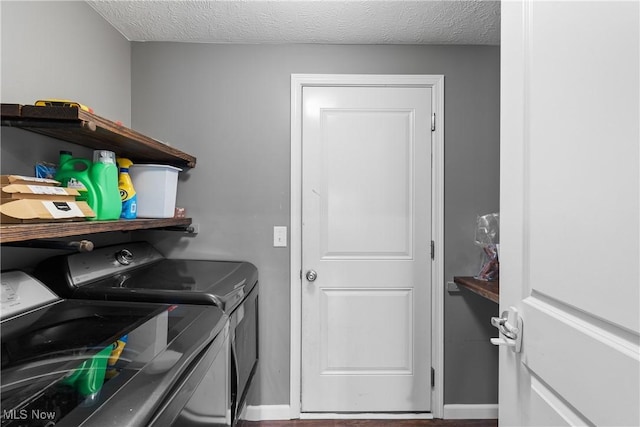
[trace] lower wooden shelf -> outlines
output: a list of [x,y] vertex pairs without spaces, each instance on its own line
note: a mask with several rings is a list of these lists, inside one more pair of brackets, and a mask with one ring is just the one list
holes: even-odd
[[476,279],[472,277],[460,276],[455,276],[453,281],[457,284],[475,293],[496,303],[499,303],[499,281],[484,281]]
[[171,227],[188,227],[192,222],[192,218],[164,218],[162,219],[140,219],[108,221],[81,221],[27,224],[6,224],[0,226],[0,243],[6,243],[49,238],[65,237],[99,233],[118,231],[127,231]]

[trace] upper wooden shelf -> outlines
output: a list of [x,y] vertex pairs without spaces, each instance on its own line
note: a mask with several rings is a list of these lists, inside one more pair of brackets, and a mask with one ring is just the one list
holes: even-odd
[[75,107],[47,107],[12,104],[1,104],[2,126],[16,127],[42,134],[90,148],[114,151],[118,157],[125,157],[136,163],[156,163],[165,164],[181,167],[193,168],[196,164],[196,158],[157,140],[153,139],[112,121]]
[[499,281],[484,281],[476,279],[472,277],[460,276],[455,276],[453,281],[457,284],[475,293],[496,303],[499,303]]

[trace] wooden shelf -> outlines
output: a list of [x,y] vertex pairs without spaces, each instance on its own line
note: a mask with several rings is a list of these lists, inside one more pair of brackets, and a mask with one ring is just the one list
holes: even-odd
[[499,303],[499,281],[484,281],[476,279],[472,277],[460,276],[455,276],[453,281],[457,284],[475,293],[496,303]]
[[182,167],[193,168],[196,164],[196,158],[155,139],[146,136],[117,123],[75,107],[46,107],[12,104],[2,104],[2,126],[15,127],[42,134],[89,148],[109,150],[115,152],[117,156],[129,158],[135,163],[159,163]]
[[126,231],[172,227],[178,227],[180,228],[189,226],[192,222],[192,218],[167,218],[165,219],[142,219],[107,221],[80,221],[48,223],[16,224],[9,224],[0,226],[0,243],[6,243],[40,239],[75,236],[89,234],[118,231]]
[[[75,107],[45,107],[2,103],[1,108],[2,126],[15,127],[49,136],[89,148],[109,150],[115,152],[117,156],[129,158],[135,163],[157,163],[192,169],[196,164],[196,158],[161,142],[134,131],[117,123]],[[0,225],[0,243],[10,243],[41,239],[66,237],[108,232],[166,228],[185,228],[193,223],[191,218],[167,218],[165,219],[143,219],[108,221],[85,221],[13,224]]]

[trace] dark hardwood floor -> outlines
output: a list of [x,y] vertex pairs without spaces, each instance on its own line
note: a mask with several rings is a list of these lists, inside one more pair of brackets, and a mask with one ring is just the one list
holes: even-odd
[[276,421],[239,421],[237,427],[497,427],[498,424],[497,420],[443,420],[439,419],[427,420],[372,420],[368,419],[356,420],[342,420],[329,419],[325,420],[298,420]]

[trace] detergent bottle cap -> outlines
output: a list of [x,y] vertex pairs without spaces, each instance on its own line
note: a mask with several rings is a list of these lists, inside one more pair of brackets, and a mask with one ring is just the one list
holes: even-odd
[[60,165],[73,158],[72,157],[72,153],[71,151],[61,150],[59,153]]
[[99,163],[116,164],[116,156],[114,152],[106,150],[94,150],[93,155],[93,162],[95,163]]

